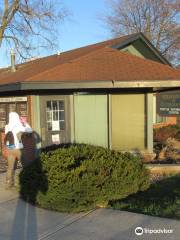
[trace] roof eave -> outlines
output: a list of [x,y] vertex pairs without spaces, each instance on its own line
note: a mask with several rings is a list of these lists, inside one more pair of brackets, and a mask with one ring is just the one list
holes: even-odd
[[69,82],[65,81],[59,82],[56,81],[52,82],[22,82],[3,85],[0,86],[0,92],[14,92],[18,91],[35,90],[50,90],[59,89],[63,90],[67,89],[117,89],[124,88],[122,89],[131,88],[133,89],[138,88],[175,88],[180,87],[180,79],[178,80],[152,80],[130,81],[115,81],[111,80],[107,81],[73,81]]
[[150,87],[157,88],[155,87],[160,88],[160,87],[164,88],[175,87],[180,87],[180,80],[142,80],[140,81],[135,81],[131,82],[116,81],[115,82],[114,86],[117,87],[123,87],[125,88],[130,85],[133,88],[145,88],[143,87],[149,88],[147,87],[152,88]]
[[0,92],[10,92],[17,91],[21,90],[21,83],[19,82],[15,82],[17,83],[12,83],[0,85]]

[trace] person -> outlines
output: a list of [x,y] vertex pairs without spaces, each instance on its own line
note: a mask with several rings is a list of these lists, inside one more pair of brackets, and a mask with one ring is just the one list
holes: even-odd
[[7,169],[6,182],[6,189],[14,187],[14,177],[16,164],[19,159],[22,163],[23,157],[23,144],[21,138],[22,134],[25,133],[32,133],[32,129],[29,124],[24,121],[21,121],[20,117],[19,117],[18,113],[14,112],[10,112],[9,115],[9,122],[5,127],[5,143],[7,150],[7,159],[8,165]]

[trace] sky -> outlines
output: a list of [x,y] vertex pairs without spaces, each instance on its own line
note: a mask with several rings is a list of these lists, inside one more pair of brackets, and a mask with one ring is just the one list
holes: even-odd
[[[99,19],[100,14],[102,14],[106,11],[106,7],[105,0],[93,0],[89,1],[81,0],[64,0],[64,4],[70,13],[70,14],[63,24],[61,25],[59,30],[60,34],[58,36],[58,45],[59,45],[57,50],[61,52],[64,51],[94,43],[105,40],[111,37],[110,34],[103,23]],[[0,62],[0,67],[7,67],[10,63],[10,57],[7,57],[7,54],[4,49],[1,49]],[[48,52],[48,56],[56,52]]]

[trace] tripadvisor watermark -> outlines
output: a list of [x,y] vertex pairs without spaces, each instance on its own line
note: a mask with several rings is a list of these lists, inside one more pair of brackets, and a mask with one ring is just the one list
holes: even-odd
[[135,234],[139,236],[145,234],[172,234],[174,230],[172,229],[160,228],[154,229],[150,229],[145,227],[145,228],[140,227],[136,227],[135,232]]

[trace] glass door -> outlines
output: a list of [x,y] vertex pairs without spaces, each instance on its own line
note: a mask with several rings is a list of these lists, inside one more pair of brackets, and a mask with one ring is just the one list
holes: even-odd
[[41,129],[42,147],[50,146],[56,144],[69,143],[70,141],[70,127],[69,106],[69,96],[62,95],[56,95],[54,96],[41,96],[40,99],[40,111],[41,121],[40,119],[41,125]]

